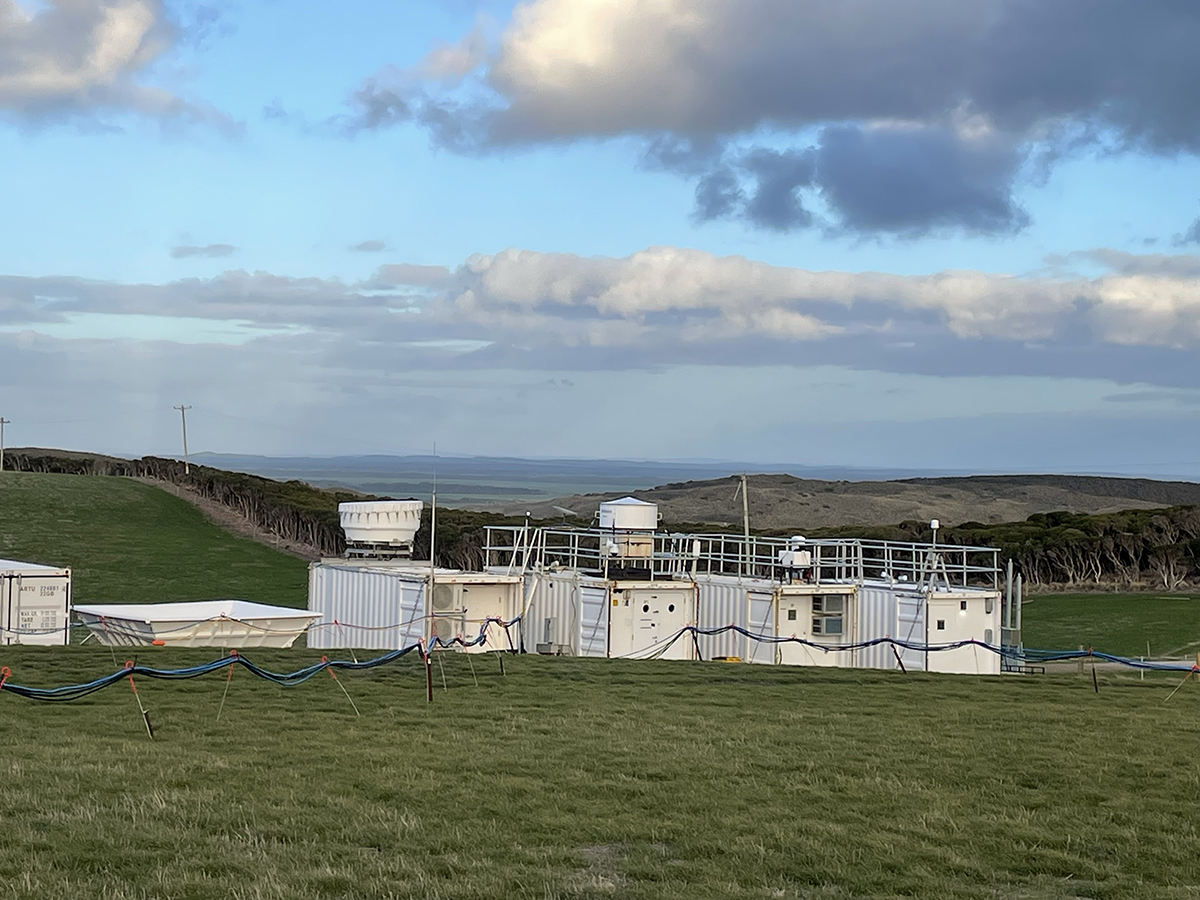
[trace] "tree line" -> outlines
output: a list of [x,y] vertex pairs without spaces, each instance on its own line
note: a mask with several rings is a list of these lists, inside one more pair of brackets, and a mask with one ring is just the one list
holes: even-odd
[[[1175,590],[1200,582],[1200,506],[1176,506],[1162,509],[1132,510],[1103,514],[1077,514],[1064,511],[1033,514],[1022,522],[991,524],[968,522],[940,530],[939,543],[999,548],[1003,559],[1011,558],[1029,586],[1105,586]],[[177,485],[236,512],[263,531],[308,548],[312,556],[338,556],[346,549],[336,510],[339,502],[384,499],[352,491],[319,489],[301,481],[281,481],[194,464],[187,473],[179,460],[151,457],[131,460],[85,454],[18,450],[5,453],[6,469],[84,475],[139,477]],[[486,525],[520,525],[525,519],[486,512],[438,508],[437,565],[471,570],[481,568]],[[879,540],[928,541],[931,536],[926,522],[907,521],[891,526],[850,526],[809,530],[811,537],[854,537]],[[419,529],[414,542],[414,557],[428,559],[429,528]],[[711,525],[675,525],[675,530],[724,531]],[[794,530],[773,530],[760,534],[792,534]]]

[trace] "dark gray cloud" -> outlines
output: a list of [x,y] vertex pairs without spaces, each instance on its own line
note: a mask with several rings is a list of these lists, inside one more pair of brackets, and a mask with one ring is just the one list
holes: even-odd
[[[697,217],[741,217],[756,227],[783,230],[817,224],[865,232],[911,234],[950,229],[976,233],[1006,233],[1023,228],[1028,218],[1011,197],[1023,164],[1031,154],[1043,169],[1065,154],[1102,140],[1108,148],[1160,154],[1200,153],[1200,4],[1187,0],[1054,0],[913,0],[903,3],[855,0],[819,4],[792,0],[682,0],[668,4],[535,0],[520,7],[489,54],[477,42],[455,48],[455,80],[429,76],[447,50],[406,72],[391,69],[366,80],[353,101],[362,128],[413,120],[427,127],[436,142],[465,154],[531,144],[634,135],[647,139],[647,162],[697,179]],[[836,221],[815,221],[796,192],[812,184],[820,189]],[[815,152],[814,171],[779,171],[781,159],[804,159]],[[765,131],[775,136],[768,147],[757,138]],[[474,79],[461,80],[469,65],[476,65]]]
[[235,246],[228,244],[219,243],[200,246],[196,245],[178,245],[171,248],[170,256],[177,259],[194,258],[223,258],[231,256],[239,249]]
[[372,253],[382,252],[385,248],[385,243],[381,240],[366,240],[348,248],[355,252]]
[[1010,144],[987,139],[965,140],[946,127],[864,129],[858,125],[828,127],[823,131],[817,155],[820,187],[826,200],[839,216],[841,226],[854,231],[918,234],[941,229],[960,229],[967,232],[990,233],[1016,231],[1028,224],[1028,216],[1012,199],[1012,186],[1021,158]]

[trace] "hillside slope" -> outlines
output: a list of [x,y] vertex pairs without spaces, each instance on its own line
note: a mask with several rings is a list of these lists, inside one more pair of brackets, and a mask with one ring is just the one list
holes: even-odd
[[83,603],[159,602],[230,597],[297,607],[306,605],[307,563],[249,539],[234,537],[208,521],[198,509],[161,489],[127,478],[17,472],[0,472],[0,557],[71,567],[75,602]]
[[[1200,503],[1200,484],[1086,476],[1020,475],[848,482],[802,479],[787,475],[749,475],[749,500],[751,523],[757,529],[794,528],[798,530],[849,525],[879,525],[936,518],[949,525],[972,521],[990,523],[1021,521],[1035,513],[1063,510],[1089,514]],[[741,500],[736,496],[738,477],[670,484],[635,493],[639,498],[658,503],[666,523],[737,524],[742,520]],[[530,511],[536,516],[553,517],[555,504],[590,518],[609,495],[588,494],[560,498],[550,502],[507,507],[507,513]]]

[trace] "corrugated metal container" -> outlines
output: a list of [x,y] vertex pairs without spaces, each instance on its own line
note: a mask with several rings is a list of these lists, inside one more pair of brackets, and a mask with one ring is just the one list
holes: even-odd
[[608,647],[609,587],[603,579],[585,576],[575,570],[558,573],[533,573],[528,578],[530,597],[524,615],[525,651],[560,655],[606,656]]
[[425,595],[428,572],[420,572],[413,568],[373,567],[342,560],[326,560],[309,565],[309,610],[320,613],[322,618],[309,631],[308,646],[317,649],[352,648],[386,650],[401,649],[423,641],[425,633]]
[[71,574],[69,569],[11,560],[0,560],[0,644],[40,645],[45,646],[69,644],[69,613],[71,589]]
[[[755,633],[774,635],[773,586],[770,581],[718,575],[698,575],[695,580],[698,592],[697,624],[700,629],[724,628],[733,625]],[[729,631],[719,635],[700,635],[698,639],[702,657],[707,660],[721,658],[774,663],[774,648],[772,644],[756,641],[736,632]]]
[[[713,629],[734,625],[747,628],[748,603],[747,584],[735,577],[714,575],[699,575],[695,581],[698,593],[697,622],[698,629]],[[715,635],[697,635],[701,657],[706,660],[721,658],[746,659],[746,638],[734,631]]]
[[[897,629],[897,600],[892,584],[865,582],[859,588],[857,603],[857,630],[856,641],[863,642],[888,637],[895,638]],[[861,648],[857,651],[856,666],[861,667],[887,669],[896,669],[896,658],[891,645],[881,644],[870,647]]]

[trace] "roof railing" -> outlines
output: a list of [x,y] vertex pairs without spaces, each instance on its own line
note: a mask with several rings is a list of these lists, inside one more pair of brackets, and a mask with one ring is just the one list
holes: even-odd
[[877,580],[931,585],[938,589],[973,588],[999,589],[1002,580],[998,548],[843,538],[804,539],[718,533],[712,534],[612,531],[591,528],[504,526],[486,526],[485,565],[492,570],[503,568],[510,572],[565,569],[592,575],[631,577],[632,572],[649,579],[721,575],[771,582],[850,583]]

